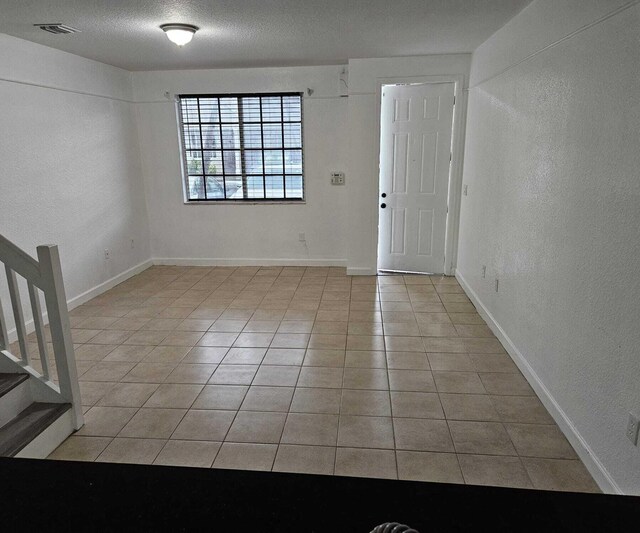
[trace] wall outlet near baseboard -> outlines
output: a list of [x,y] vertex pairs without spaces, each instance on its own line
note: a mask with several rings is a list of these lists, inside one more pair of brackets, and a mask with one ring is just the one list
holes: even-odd
[[632,443],[632,444],[637,445],[638,443],[638,437],[640,428],[639,419],[630,412],[629,415],[626,433],[627,436]]
[[334,185],[344,185],[345,183],[345,173],[343,172],[331,172],[331,184]]
[[111,251],[109,249],[105,249],[104,252],[104,259],[106,260],[110,260],[111,256]]

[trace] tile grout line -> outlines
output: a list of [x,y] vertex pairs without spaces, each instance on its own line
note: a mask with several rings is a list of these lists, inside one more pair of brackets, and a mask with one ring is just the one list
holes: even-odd
[[[385,355],[385,361],[387,365],[386,374],[388,388],[388,392],[390,411],[393,446],[393,451],[395,467],[395,479],[400,479],[400,474],[398,462],[398,449],[396,439],[395,420],[393,416],[393,406],[391,394],[391,381],[389,372],[387,356],[386,333],[385,329],[384,316],[382,313],[382,303],[380,299],[383,334],[383,343]],[[377,285],[378,292],[377,293],[379,299],[381,296],[380,285]],[[404,276],[403,279],[403,283],[406,291],[406,286],[404,283]]]
[[349,318],[351,315],[351,294],[352,280],[350,280],[350,291],[349,308],[347,316],[347,339],[345,342],[345,358],[342,367],[341,389],[340,394],[340,401],[338,405],[338,424],[336,438],[336,442],[334,458],[333,475],[340,475],[336,473],[339,445],[340,430],[342,425],[342,405],[344,397],[344,380],[346,368],[346,343],[348,340],[348,330]]
[[[464,474],[460,460],[457,447],[449,424],[449,420],[440,396],[441,393],[434,376],[434,385],[437,396],[443,411],[444,419],[447,429],[450,440],[453,448],[453,452],[455,456],[457,465],[463,480],[463,484],[468,484],[467,479]],[[441,304],[444,308],[450,321],[450,318],[448,312],[441,299],[440,295],[436,289],[437,296]],[[431,368],[431,362],[429,359],[429,364]],[[433,368],[432,370],[432,377],[433,375]]]
[[[223,438],[222,439],[220,448],[217,453],[216,457],[212,463],[211,468],[215,468],[215,461],[218,457],[224,445],[227,441],[227,438],[232,427],[235,422],[240,411],[241,407],[244,402],[249,391],[258,372],[257,368],[251,380],[251,381],[248,385],[246,390],[238,407],[235,411],[233,418],[227,429]],[[226,357],[231,349],[230,347],[224,357]],[[260,302],[264,301],[264,297],[263,297]],[[225,311],[230,307],[226,306]],[[224,310],[221,315],[224,314]]]
[[[275,466],[282,442],[282,438],[288,421],[292,403],[294,398],[295,394],[302,370],[302,365],[304,362],[304,358],[306,358],[306,352],[307,348],[304,348],[305,352],[298,373],[296,380],[296,384],[293,386],[293,390],[287,411],[287,412],[280,436],[277,445],[276,450],[270,471],[272,471]],[[297,286],[299,288],[299,282]],[[309,342],[307,341],[307,347]]]

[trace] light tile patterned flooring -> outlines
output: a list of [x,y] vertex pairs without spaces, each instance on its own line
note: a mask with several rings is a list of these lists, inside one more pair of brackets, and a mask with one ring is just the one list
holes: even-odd
[[61,445],[50,458],[266,470],[583,491],[598,491],[582,463],[454,278],[400,275],[347,277],[344,269],[323,267],[153,267],[70,312],[87,424]]

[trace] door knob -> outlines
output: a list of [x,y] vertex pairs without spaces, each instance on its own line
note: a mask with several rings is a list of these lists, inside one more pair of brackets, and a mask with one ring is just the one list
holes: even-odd
[[379,206],[384,209],[385,207],[386,209],[386,203],[383,203]]
[[382,193],[381,196],[382,198],[386,198],[387,194],[386,196],[386,193]]

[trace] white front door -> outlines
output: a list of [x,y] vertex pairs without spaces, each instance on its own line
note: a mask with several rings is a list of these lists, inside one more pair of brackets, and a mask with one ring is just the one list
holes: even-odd
[[452,123],[454,100],[454,83],[426,83],[407,85],[382,86],[380,165],[378,269],[432,273],[444,273],[448,194],[451,154]]

